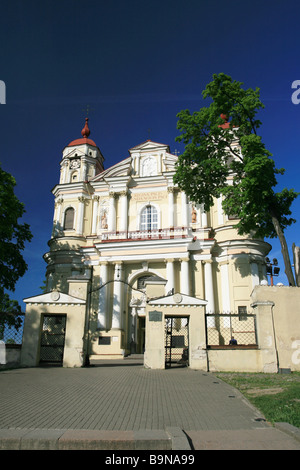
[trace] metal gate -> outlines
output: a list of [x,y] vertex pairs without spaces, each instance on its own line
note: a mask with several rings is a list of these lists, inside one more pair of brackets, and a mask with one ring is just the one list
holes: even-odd
[[66,319],[66,315],[44,315],[43,325],[41,338],[40,359],[40,363],[45,364],[62,365],[63,361],[64,346],[65,340]]
[[172,364],[175,365],[188,366],[189,348],[189,338],[188,331],[189,317],[183,317],[165,316],[165,367],[168,368],[172,366]]

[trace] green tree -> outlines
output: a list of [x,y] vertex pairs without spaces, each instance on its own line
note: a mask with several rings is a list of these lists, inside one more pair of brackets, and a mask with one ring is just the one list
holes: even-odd
[[210,98],[210,104],[191,114],[189,110],[183,110],[177,114],[178,119],[177,128],[181,133],[175,140],[185,144],[184,153],[179,156],[174,181],[194,202],[203,204],[206,211],[214,204],[214,198],[222,197],[223,210],[227,215],[237,217],[238,221],[236,227],[239,234],[250,234],[256,238],[276,237],[280,240],[287,278],[290,285],[295,286],[295,282],[284,232],[295,221],[291,216],[291,204],[299,194],[292,189],[284,189],[280,192],[275,191],[278,174],[284,174],[284,169],[277,169],[271,154],[266,148],[257,132],[262,123],[257,117],[258,112],[265,107],[260,100],[259,89],[243,89],[243,83],[234,80],[229,76],[222,73],[213,75],[213,79],[206,87],[202,93],[204,99]]
[[4,324],[7,323],[11,326],[19,327],[21,308],[17,301],[10,299],[9,294],[5,291],[14,291],[17,280],[24,275],[27,269],[27,265],[21,253],[25,247],[25,243],[31,241],[32,235],[29,225],[25,223],[19,223],[18,220],[21,219],[25,211],[24,204],[20,202],[14,193],[16,182],[13,176],[3,170],[0,165],[0,311],[1,315],[0,322],[0,336],[3,331]]

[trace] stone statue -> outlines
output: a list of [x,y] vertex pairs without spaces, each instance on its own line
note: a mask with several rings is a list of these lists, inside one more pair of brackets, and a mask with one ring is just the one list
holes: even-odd
[[194,206],[192,208],[192,223],[196,223],[197,221],[197,212]]

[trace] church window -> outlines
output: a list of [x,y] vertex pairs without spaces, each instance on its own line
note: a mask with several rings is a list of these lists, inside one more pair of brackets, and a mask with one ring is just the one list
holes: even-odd
[[74,227],[74,208],[69,208],[65,211],[64,224],[64,230],[72,230]]
[[239,321],[243,321],[247,320],[247,307],[245,306],[238,306],[238,309]]
[[72,172],[72,176],[71,181],[74,182],[78,180],[78,172],[74,172],[73,174]]
[[158,228],[158,214],[156,208],[150,205],[148,205],[143,209],[141,213],[140,226],[140,230],[154,230]]

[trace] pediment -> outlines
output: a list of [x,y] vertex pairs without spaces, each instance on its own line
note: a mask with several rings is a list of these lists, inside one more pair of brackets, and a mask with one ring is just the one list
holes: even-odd
[[28,303],[49,304],[86,304],[85,300],[77,298],[73,296],[61,292],[55,291],[51,291],[53,292],[50,292],[35,296],[23,299],[24,303]]
[[66,147],[65,151],[64,152],[64,158],[68,158],[69,159],[78,157],[85,156],[85,152],[81,149],[76,147]]
[[170,152],[169,146],[165,144],[159,143],[149,140],[145,141],[140,144],[129,149],[129,152],[141,151],[145,151],[149,150],[153,151],[156,150],[163,149],[169,152]]
[[148,304],[152,305],[184,306],[188,305],[193,306],[203,306],[203,307],[207,305],[208,301],[200,299],[198,299],[194,297],[183,294],[178,293],[174,293],[176,294],[166,296],[151,300],[149,300]]

